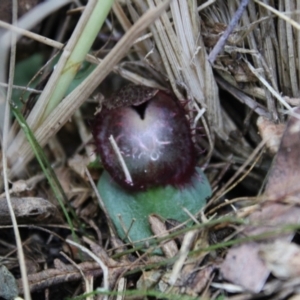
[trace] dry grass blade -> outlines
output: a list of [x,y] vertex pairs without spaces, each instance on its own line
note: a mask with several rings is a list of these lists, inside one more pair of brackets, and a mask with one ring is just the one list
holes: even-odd
[[[190,98],[194,100],[206,109],[207,117],[212,128],[212,130],[225,139],[226,135],[222,121],[219,102],[218,89],[212,73],[212,69],[207,59],[206,51],[199,30],[199,23],[193,16],[197,9],[195,0],[191,2],[179,1],[172,1],[171,6],[171,10],[174,26],[171,23],[167,14],[163,13],[160,19],[155,22],[155,26],[151,27],[152,32],[165,68],[167,70],[168,78],[174,91],[179,99],[185,98],[177,87],[184,87]],[[155,6],[154,1],[148,1],[150,7]]]
[[[262,141],[253,152],[240,168],[238,170],[222,188],[218,190],[218,192],[208,204],[208,206],[210,206],[217,200],[232,188],[231,184],[235,185],[236,183],[235,181],[237,178],[242,172],[249,164],[252,164],[250,168],[252,168],[256,165],[252,163],[254,162],[252,161],[257,162],[256,159],[259,158],[259,153],[261,152],[260,156],[262,154],[262,150],[265,145],[265,141]],[[241,178],[241,181],[247,174],[246,172]]]
[[[25,300],[30,300],[31,298],[28,281],[27,274],[27,269],[25,261],[25,257],[22,245],[22,243],[17,223],[16,218],[12,205],[9,192],[8,175],[7,161],[8,139],[10,120],[10,101],[12,93],[12,87],[14,75],[15,62],[16,56],[16,44],[17,40],[15,34],[11,34],[11,53],[10,57],[9,78],[9,84],[6,97],[6,101],[5,110],[3,131],[2,148],[3,154],[2,152],[3,176],[4,184],[6,199],[7,203],[13,226],[16,242],[18,254],[18,257],[24,291]],[[14,23],[17,21],[17,2],[18,1],[14,0],[12,4],[13,5],[12,14],[12,19]]]
[[247,60],[246,62],[249,67],[249,68],[253,74],[258,77],[258,78],[264,85],[278,100],[290,113],[292,112],[292,108],[280,94],[275,90],[274,89],[259,73]]
[[122,169],[125,175],[126,181],[130,184],[132,184],[133,183],[132,178],[124,160],[116,142],[113,136],[114,135],[110,135],[109,140],[114,150],[119,162],[122,167]]
[[215,2],[217,0],[209,0],[207,1],[198,7],[198,12],[199,12]]
[[[0,20],[0,27],[16,32],[25,37],[27,37],[38,42],[49,46],[58,50],[63,50],[64,44],[30,31],[23,29]],[[138,74],[129,71],[123,68],[122,65],[116,65],[113,69],[114,72],[119,74],[123,77],[134,83],[144,85],[155,88],[163,89],[165,88],[161,86],[154,81],[150,79],[142,77]],[[87,54],[86,61],[95,64],[99,64],[103,61],[91,54]],[[3,83],[0,83],[3,87],[7,85]],[[34,92],[33,88],[29,90]],[[13,87],[16,88],[18,87]]]
[[[296,22],[290,18],[288,17],[283,13],[275,9],[271,6],[267,4],[262,2],[259,0],[254,0],[255,2],[269,10],[285,21],[293,26],[298,30],[300,30],[300,24]],[[289,5],[289,1],[285,1],[286,4]],[[288,10],[288,12],[291,12],[293,10]]]

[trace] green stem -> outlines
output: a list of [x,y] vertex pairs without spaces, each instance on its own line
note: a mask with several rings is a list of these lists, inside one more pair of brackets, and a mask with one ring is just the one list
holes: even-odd
[[47,106],[43,115],[42,119],[46,118],[58,104],[65,95],[67,90],[75,76],[80,68],[81,64],[84,60],[92,45],[104,22],[113,4],[114,0],[98,0],[98,1],[91,15],[79,37],[77,42],[61,73],[55,89]]
[[26,122],[25,118],[23,116],[14,104],[11,104],[11,109],[19,124],[23,130],[26,137],[31,146],[34,153],[46,177],[53,192],[61,207],[67,221],[70,227],[71,232],[74,239],[76,241],[78,240],[74,229],[72,221],[65,207],[64,203],[68,203],[68,200],[57,177],[41,147],[37,141],[34,135]]

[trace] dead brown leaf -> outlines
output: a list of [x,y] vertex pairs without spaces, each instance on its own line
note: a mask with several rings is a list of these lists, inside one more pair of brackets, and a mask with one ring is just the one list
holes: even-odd
[[224,277],[228,280],[249,290],[253,292],[260,292],[264,285],[269,275],[269,271],[264,264],[263,260],[258,259],[258,254],[260,249],[258,243],[251,243],[242,245],[235,248],[231,248],[228,253],[224,261],[221,266],[221,271]]
[[300,247],[295,244],[282,241],[274,241],[276,242],[264,245],[263,244],[260,248],[259,254],[265,263],[267,267],[276,277],[285,279],[299,277],[300,275]]
[[[154,215],[150,215],[148,218],[150,225],[152,231],[155,236],[162,237],[167,236],[171,233],[166,229],[166,226],[158,216]],[[161,248],[166,256],[166,257],[171,258],[175,256],[178,252],[178,248],[174,240],[169,240],[168,242],[161,244]]]
[[[277,201],[291,202],[299,204],[300,200],[300,190],[299,186],[300,170],[300,158],[299,154],[300,142],[300,119],[292,115],[288,122],[277,155],[274,160],[273,165],[271,169],[266,188],[265,193],[267,199]],[[297,108],[293,113],[300,115],[300,108]]]
[[257,124],[259,131],[260,134],[262,138],[266,143],[266,145],[268,148],[271,154],[276,154],[279,148],[282,136],[285,128],[285,124],[276,124],[268,119],[262,116],[260,116],[257,120]]
[[[271,270],[275,276],[276,275],[296,276],[297,271],[291,269],[292,263],[296,264],[298,260],[298,251],[289,243],[293,237],[294,233],[292,230],[284,231],[282,226],[290,224],[299,224],[300,220],[300,208],[285,204],[288,203],[298,204],[300,199],[299,187],[300,167],[300,158],[299,154],[300,142],[300,121],[297,117],[293,116],[288,121],[277,155],[274,160],[270,173],[264,195],[266,201],[262,203],[260,210],[256,211],[249,217],[250,225],[245,227],[243,234],[249,236],[262,235],[261,238],[262,243],[252,242],[230,249],[224,261],[221,266],[221,271],[224,277],[228,280],[243,287],[249,291],[258,293],[262,290]],[[283,243],[288,246],[290,253],[286,253],[285,257],[279,255],[280,251],[283,251]],[[270,250],[270,248],[275,242],[280,244],[281,248]],[[279,265],[276,269],[275,257],[277,256]],[[295,109],[295,114],[300,114],[300,109]],[[268,256],[266,250],[269,249]]]

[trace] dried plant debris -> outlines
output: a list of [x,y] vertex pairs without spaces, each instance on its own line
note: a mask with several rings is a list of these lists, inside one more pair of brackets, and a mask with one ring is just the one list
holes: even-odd
[[[71,264],[65,264],[56,260],[55,262],[56,268],[44,270],[40,272],[28,275],[28,278],[31,292],[43,290],[46,288],[58,285],[58,284],[80,280],[82,277],[82,272],[90,275],[96,278],[101,275],[102,275],[102,271],[97,263],[93,262],[88,262],[80,263],[75,266]],[[17,281],[20,293],[24,292],[21,280]]]
[[265,142],[267,147],[271,154],[275,155],[278,151],[283,133],[285,128],[285,124],[276,124],[268,119],[264,117],[260,116],[257,120],[257,124],[259,131],[260,134],[262,138]]
[[[18,223],[22,224],[33,223],[62,223],[62,218],[58,208],[48,201],[44,199],[40,198],[27,197],[21,198],[11,197],[10,200],[16,216]],[[6,198],[0,198],[0,225],[11,224],[11,218],[10,216]]]
[[[263,197],[265,201],[261,203],[261,207],[249,217],[250,224],[244,228],[243,234],[247,236],[260,236],[261,243],[252,242],[230,249],[221,267],[222,273],[225,278],[243,287],[247,290],[257,293],[262,290],[269,275],[270,271],[274,271],[275,266],[271,264],[271,257],[264,255],[265,262],[261,259],[261,254],[271,247],[273,243],[285,244],[291,241],[294,235],[293,227],[289,228],[292,224],[299,224],[300,220],[300,208],[293,205],[299,205],[300,198],[299,195],[299,176],[300,162],[299,158],[300,136],[300,121],[298,117],[300,110],[299,108],[295,110],[295,116],[290,117],[283,135],[279,149],[272,165]],[[297,252],[290,250],[296,255]]]
[[[184,0],[116,0],[95,39],[82,66],[75,65],[79,71],[59,106],[44,110],[61,74],[60,69],[80,37],[78,29],[91,19],[87,9],[100,1],[52,1],[18,0],[18,15],[24,19],[29,10],[45,7],[45,18],[33,28],[19,29],[11,23],[12,1],[0,0],[0,31],[15,30],[22,38],[17,44],[16,73],[24,75],[28,69],[39,70],[32,83],[28,77],[22,83],[15,77],[13,89],[21,90],[22,103],[17,96],[14,100],[30,117],[27,122],[53,168],[65,195],[63,210],[68,211],[69,225],[54,198],[54,192],[34,157],[34,152],[19,126],[13,125],[9,136],[8,161],[11,202],[16,216],[24,252],[30,291],[33,299],[61,299],[79,297],[89,299],[149,299],[276,299],[299,300],[299,235],[295,235],[300,225],[299,187],[300,109],[300,66],[300,2],[295,0],[264,1]],[[116,201],[124,196],[122,190],[106,201],[103,193],[98,194],[96,184],[104,173],[105,163],[96,157],[95,143],[91,141],[91,120],[98,104],[101,110],[99,119],[107,112],[125,106],[136,106],[162,92],[169,91],[182,105],[191,126],[188,130],[195,145],[197,165],[213,185],[213,196],[200,211],[201,189],[195,193],[195,209],[191,210],[184,200],[178,207],[171,198],[165,210],[171,214],[164,218],[161,209],[143,214],[148,239],[132,239],[132,232],[142,232],[136,204],[131,206],[133,214],[127,218]],[[25,292],[19,269],[20,263],[3,183],[0,179],[0,298],[11,299]],[[2,68],[0,98],[7,90],[7,70]],[[23,57],[38,57],[39,63],[20,68]],[[110,202],[120,229],[115,227],[106,202]],[[221,52],[212,59],[216,44],[226,41]],[[107,193],[111,180],[108,176],[101,189]],[[28,85],[35,94],[35,101],[28,100]],[[179,222],[171,211],[177,211],[185,217]],[[238,22],[233,21],[238,11],[243,11]],[[32,41],[31,47],[23,48],[22,42]],[[164,201],[153,196],[148,203]],[[128,200],[137,195],[129,190]],[[171,164],[175,169],[180,165],[176,161]],[[54,5],[51,13],[46,4]],[[115,136],[117,146],[121,136]],[[123,87],[122,94],[114,93]],[[186,157],[184,149],[180,158]],[[134,97],[142,100],[134,103]],[[141,87],[134,89],[132,83]],[[36,86],[38,79],[43,83]]]
[[220,269],[224,278],[236,285],[240,286],[244,289],[252,292],[257,293],[261,291],[269,275],[269,271],[266,267],[263,261],[260,259],[258,254],[260,249],[259,245],[255,243],[251,243],[234,248],[230,249],[226,256],[226,258],[222,264]]
[[260,247],[259,254],[263,261],[274,276],[284,279],[295,278],[299,278],[300,274],[300,247],[292,243],[277,240],[273,243],[265,244]]
[[279,149],[272,166],[265,192],[267,199],[276,201],[299,204],[300,194],[299,180],[300,176],[300,158],[299,154],[300,140],[300,108],[294,109],[294,116],[290,117],[285,130],[283,136]]

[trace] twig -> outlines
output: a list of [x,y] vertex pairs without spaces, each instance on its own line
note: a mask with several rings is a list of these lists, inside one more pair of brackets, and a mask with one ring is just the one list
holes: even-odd
[[81,275],[84,281],[85,280],[86,282],[86,277],[83,271],[77,263],[73,260],[66,254],[62,251],[60,251],[60,255],[61,255],[72,265],[78,270]]
[[127,280],[124,277],[120,278],[120,279],[118,283],[117,290],[119,294],[116,298],[116,300],[121,300],[125,299],[125,295],[124,295],[126,290],[126,286]]
[[232,95],[259,115],[271,119],[271,115],[267,110],[267,109],[245,94],[237,88],[226,81],[221,77],[219,76],[215,76],[217,82],[221,87]]
[[258,0],[253,0],[260,5],[273,13],[279,17],[284,20],[288,23],[292,25],[295,29],[300,30],[300,24],[296,22],[296,21],[292,19],[287,16],[286,15],[286,14],[275,9],[271,6]]
[[[91,293],[93,290],[93,282],[94,276],[90,274],[86,276],[85,275],[83,271],[78,264],[69,257],[63,252],[61,251],[60,253],[66,260],[70,262],[70,264],[74,266],[80,273],[85,283],[85,293]],[[93,298],[89,297],[86,297],[86,300],[90,300]]]
[[[60,50],[64,48],[64,44],[43,36],[27,30],[18,27],[0,20],[0,27],[16,32],[24,36],[43,44],[54,48]],[[162,89],[164,89],[164,87],[158,84],[153,80],[141,76],[135,73],[121,67],[121,65],[115,65],[112,70],[117,73],[123,77],[137,84],[148,85],[146,86]],[[95,64],[100,64],[102,61],[102,59],[96,57],[91,54],[87,54],[85,58],[86,61]],[[145,39],[148,35],[141,36],[141,40]],[[140,40],[138,39],[133,43],[136,43]]]
[[[59,42],[43,36],[25,29],[18,27],[0,20],[0,28],[8,29],[9,30],[17,33],[22,36],[23,36],[43,44],[54,48],[59,50],[63,49],[65,45],[64,44]],[[97,64],[102,61],[101,60],[90,54],[86,54],[86,61],[93,63]]]
[[[105,291],[109,291],[109,287],[108,272],[108,268],[102,261],[102,260],[91,251],[85,247],[75,242],[68,239],[67,238],[66,242],[76,247],[82,251],[87,254],[97,262],[102,270],[103,274],[103,290]],[[108,299],[106,295],[104,298],[104,299]]]
[[236,12],[233,17],[223,34],[218,41],[211,52],[210,53],[208,59],[211,64],[213,64],[216,59],[217,55],[221,52],[229,36],[230,35],[240,19],[243,13],[249,2],[249,0],[242,0],[237,11]]
[[197,230],[192,230],[188,232],[187,232],[183,240],[182,245],[179,252],[179,256],[177,260],[174,264],[169,280],[169,284],[172,286],[175,284],[178,277],[185,261],[189,253],[192,243],[194,240],[198,232]]
[[[49,269],[43,270],[37,273],[31,274],[28,275],[28,279],[30,283],[30,288],[31,292],[40,291],[46,288],[54,286],[59,284],[81,280],[82,276],[78,269],[73,267],[72,265],[66,265],[66,269]],[[100,269],[98,263],[92,262],[85,262],[78,264],[79,268],[81,269],[83,273],[87,273],[95,277],[98,277],[102,275],[102,270]],[[20,294],[24,293],[23,292],[23,286],[19,278],[17,281]]]
[[276,97],[279,102],[288,110],[290,114],[292,113],[293,109],[279,93],[267,82],[265,78],[263,78],[255,68],[246,60],[245,61],[245,62],[248,66],[250,70],[260,81],[271,93],[274,97]]
[[[16,52],[16,35],[12,33],[10,37],[11,41],[10,63],[9,68],[9,81],[6,98],[3,131],[2,149],[3,155],[2,159],[3,167],[3,176],[5,191],[7,202],[8,207],[12,222],[18,253],[18,257],[24,291],[24,298],[27,300],[31,299],[28,280],[27,275],[27,271],[24,252],[22,247],[22,243],[18,227],[16,218],[11,201],[10,197],[8,181],[7,159],[8,141],[9,132],[10,106],[10,101],[12,94],[12,87],[14,75],[15,68]],[[17,23],[18,4],[17,0],[12,0],[12,19],[13,23]]]
[[[213,203],[217,203],[215,201],[227,193],[233,188],[236,184],[246,177],[253,168],[255,165],[257,161],[261,156],[263,152],[263,148],[265,145],[265,141],[261,141],[253,151],[246,161],[244,162],[236,172],[216,194],[210,201],[207,205],[206,208],[211,206]],[[234,182],[237,178],[250,163],[252,163],[247,172],[244,173],[239,180],[235,183]],[[229,185],[234,184],[231,186]]]
[[109,140],[112,146],[114,151],[117,156],[119,162],[125,175],[126,180],[129,184],[133,184],[132,178],[130,173],[125,162],[123,157],[115,140],[113,136],[111,135],[110,134]]
[[[38,94],[42,93],[42,91],[34,89],[34,88],[27,87],[15,85],[12,85],[12,88],[15,89],[16,89],[29,92],[32,93]],[[1,82],[0,81],[0,86],[3,87],[8,88],[9,85],[5,83]]]

